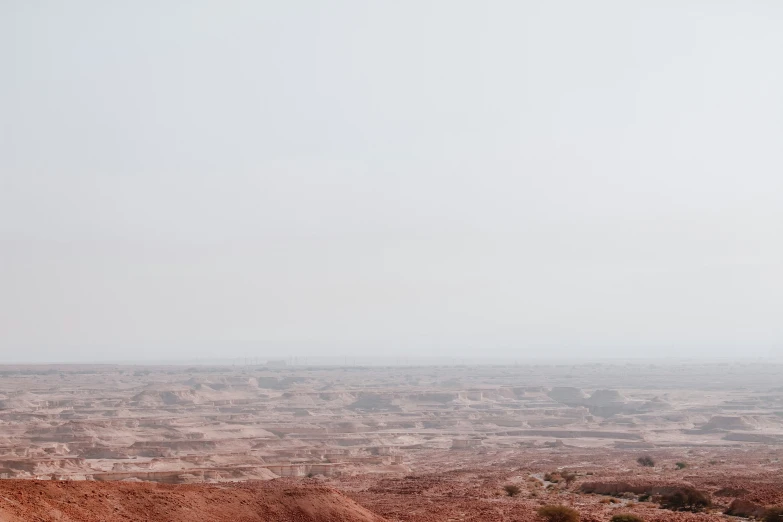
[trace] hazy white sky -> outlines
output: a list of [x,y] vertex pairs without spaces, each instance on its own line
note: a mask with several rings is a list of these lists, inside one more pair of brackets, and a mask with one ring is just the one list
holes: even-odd
[[454,1],[52,1],[0,1],[0,361],[311,354],[469,355],[783,355],[783,1]]

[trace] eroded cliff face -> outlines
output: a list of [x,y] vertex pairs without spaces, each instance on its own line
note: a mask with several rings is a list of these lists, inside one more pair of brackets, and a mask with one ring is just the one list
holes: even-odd
[[777,444],[783,436],[781,393],[753,379],[757,392],[746,382],[739,382],[737,390],[713,390],[707,402],[699,380],[684,384],[675,370],[643,366],[622,368],[537,366],[505,368],[421,367],[392,368],[138,367],[105,366],[17,367],[0,372],[0,476],[8,478],[136,479],[169,483],[273,478],[277,476],[337,475],[361,472],[393,472],[413,470],[423,452],[456,449],[490,450],[513,444],[554,444],[554,439],[568,440],[570,444],[601,444],[627,448],[705,440],[741,443]]
[[[0,370],[0,477],[113,483],[141,481],[175,485],[263,480],[322,483],[348,493],[363,505],[392,520],[427,521],[459,520],[506,521],[535,520],[535,509],[543,503],[574,503],[584,514],[583,520],[609,520],[613,511],[629,504],[602,503],[601,495],[589,495],[578,489],[581,483],[648,485],[652,487],[693,486],[712,494],[719,511],[704,516],[716,518],[736,497],[763,506],[783,502],[783,415],[783,391],[778,391],[780,367],[750,366],[726,384],[724,367],[674,368],[648,365],[596,366],[549,366],[503,367],[293,368],[237,367],[31,367]],[[639,502],[631,508],[651,520],[672,520],[687,516],[659,511],[657,503]],[[545,476],[562,472],[576,475],[576,485],[546,481]],[[509,483],[521,485],[521,497],[505,498],[502,486]],[[654,456],[655,467],[645,468],[635,462],[640,453]],[[685,460],[685,470],[674,465]]]

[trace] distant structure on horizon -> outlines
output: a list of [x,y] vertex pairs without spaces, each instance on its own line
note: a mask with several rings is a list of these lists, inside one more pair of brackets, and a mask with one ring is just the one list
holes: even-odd
[[272,360],[269,360],[266,362],[266,366],[272,368],[276,368],[285,367],[288,365],[286,360],[282,359],[276,359]]

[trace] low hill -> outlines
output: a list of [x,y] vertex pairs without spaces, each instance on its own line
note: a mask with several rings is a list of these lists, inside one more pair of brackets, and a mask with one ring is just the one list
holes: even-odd
[[0,480],[0,520],[7,522],[47,521],[76,522],[129,522],[191,522],[196,520],[215,522],[227,521],[234,522],[383,522],[383,518],[374,514],[334,489],[317,485],[296,485],[280,480],[257,482],[214,484],[168,485],[139,482],[120,482]]

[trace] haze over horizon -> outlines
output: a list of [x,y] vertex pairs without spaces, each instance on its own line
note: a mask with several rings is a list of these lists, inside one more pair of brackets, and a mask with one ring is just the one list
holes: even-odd
[[783,357],[783,96],[783,4],[771,2],[509,2],[431,1],[383,3],[317,2],[48,2],[0,3],[0,311],[0,362],[260,357],[246,346],[270,347],[286,356],[480,357],[515,358]]

